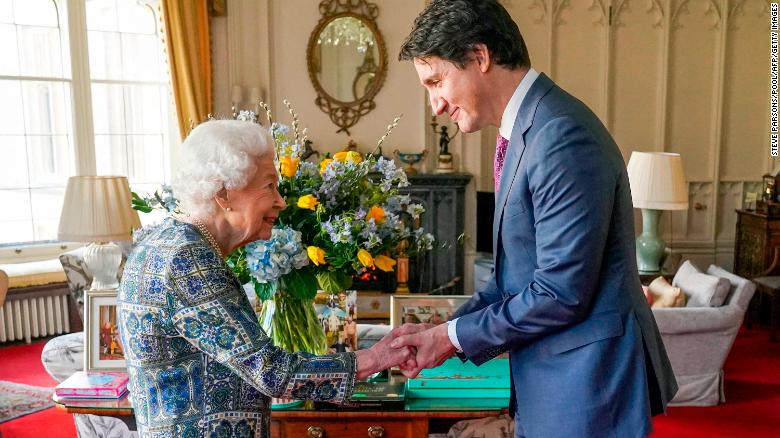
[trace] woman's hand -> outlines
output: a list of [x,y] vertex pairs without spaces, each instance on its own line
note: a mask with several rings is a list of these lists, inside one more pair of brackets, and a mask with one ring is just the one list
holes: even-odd
[[394,338],[391,332],[371,347],[367,349],[359,350],[355,353],[357,361],[357,379],[364,379],[377,372],[402,364],[407,364],[414,361],[414,351],[411,347],[391,348],[390,344]]

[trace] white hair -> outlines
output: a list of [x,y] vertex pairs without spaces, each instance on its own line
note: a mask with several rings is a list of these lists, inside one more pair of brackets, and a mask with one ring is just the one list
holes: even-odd
[[182,144],[178,171],[173,183],[173,191],[183,211],[195,217],[201,217],[213,214],[216,210],[215,195],[222,189],[239,190],[246,186],[256,171],[255,160],[273,152],[273,140],[268,130],[258,124],[247,121],[231,120],[211,120],[202,123],[192,130]]

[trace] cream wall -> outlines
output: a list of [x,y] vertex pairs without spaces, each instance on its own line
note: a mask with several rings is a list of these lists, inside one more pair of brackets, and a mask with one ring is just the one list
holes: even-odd
[[[761,174],[773,169],[768,140],[769,1],[760,0],[522,0],[503,1],[525,36],[534,67],[552,77],[559,85],[588,104],[612,132],[627,161],[632,150],[678,152],[682,155],[689,183],[691,209],[662,219],[676,250],[704,265],[712,263],[732,267],[735,213],[746,191],[758,191]],[[309,81],[305,57],[307,40],[320,17],[317,0],[228,0],[228,16],[213,19],[212,35],[215,77],[215,106],[217,113],[227,114],[233,85],[242,86],[246,101],[251,87],[258,87],[279,114],[283,97],[295,104],[319,151],[336,151],[348,141],[314,104],[315,92]],[[425,94],[410,64],[397,62],[398,49],[425,0],[376,0],[379,10],[378,25],[387,45],[389,68],[387,80],[376,98],[377,108],[359,121],[351,131],[362,151],[370,150],[391,119],[402,112],[405,117],[388,142],[385,151],[416,152],[435,142],[428,125],[430,115]],[[467,234],[474,235],[475,221],[474,190],[492,190],[492,154],[496,130],[491,128],[477,134],[459,135],[451,145],[460,169],[476,175],[467,195]],[[470,266],[474,256],[472,243],[466,242],[467,290],[472,283]],[[430,150],[427,168],[434,163]]]

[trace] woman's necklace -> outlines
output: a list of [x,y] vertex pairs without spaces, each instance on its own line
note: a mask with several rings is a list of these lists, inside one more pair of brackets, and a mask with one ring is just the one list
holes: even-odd
[[213,248],[216,252],[220,259],[225,259],[221,249],[216,240],[212,234],[208,229],[204,223],[198,219],[187,214],[183,215],[178,215],[177,219],[185,221],[190,223],[196,227],[202,235]]

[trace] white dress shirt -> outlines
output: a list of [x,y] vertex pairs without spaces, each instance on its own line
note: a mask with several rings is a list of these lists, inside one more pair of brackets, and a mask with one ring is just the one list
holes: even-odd
[[[518,112],[524,99],[531,87],[540,74],[535,69],[530,68],[517,87],[509,101],[503,113],[499,130],[500,135],[505,139],[510,140]],[[448,321],[448,336],[451,342],[458,352],[463,352],[457,336],[456,326],[458,318]]]

